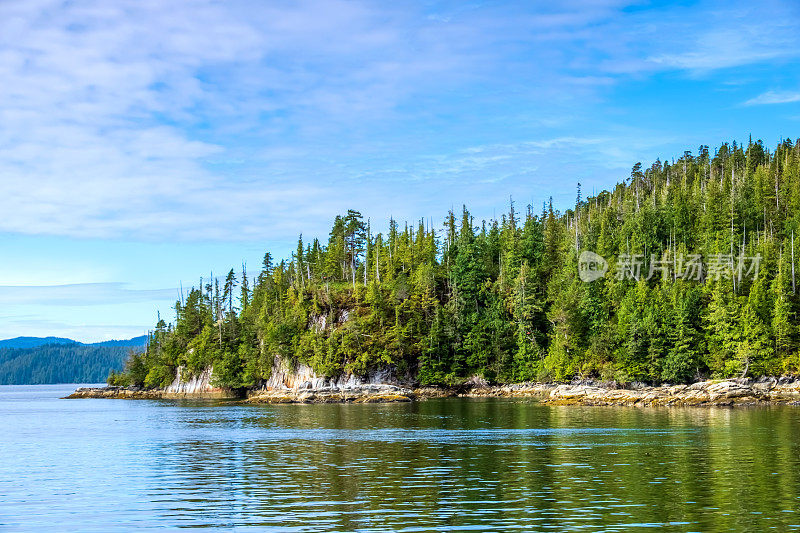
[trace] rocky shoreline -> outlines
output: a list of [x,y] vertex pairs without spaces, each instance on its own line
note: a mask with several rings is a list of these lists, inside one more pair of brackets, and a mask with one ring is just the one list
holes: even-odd
[[104,387],[80,387],[64,399],[79,399],[92,398],[146,400],[171,399],[240,399],[240,396],[233,391],[221,389],[202,391],[177,392],[166,389],[146,389],[135,387],[127,387],[108,386]]
[[800,405],[800,380],[785,377],[754,380],[746,379],[711,380],[690,384],[654,386],[637,386],[622,388],[611,388],[590,384],[579,384],[559,385],[550,392],[545,402],[556,405],[583,405],[598,406],[611,405],[640,407],[657,406],[738,406],[780,404],[789,404]]
[[557,405],[653,407],[660,406],[733,406],[783,404],[800,405],[800,379],[785,378],[711,380],[685,385],[671,385],[651,386],[640,384],[622,384],[585,381],[572,383],[523,383],[492,386],[480,382],[456,387],[409,387],[393,384],[358,384],[350,386],[330,386],[298,388],[272,388],[240,392],[222,389],[178,390],[171,388],[149,390],[117,387],[79,388],[67,398],[166,399],[228,399],[250,404],[323,403],[382,403],[420,401],[434,398],[461,397],[533,398],[545,404]]

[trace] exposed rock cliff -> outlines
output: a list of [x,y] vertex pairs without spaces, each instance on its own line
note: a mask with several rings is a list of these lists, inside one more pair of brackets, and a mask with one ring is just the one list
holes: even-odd
[[218,398],[224,398],[236,395],[229,390],[212,386],[213,367],[209,367],[197,375],[191,376],[188,381],[184,381],[183,376],[184,371],[183,367],[178,367],[175,378],[171,384],[164,389],[162,397],[167,398],[201,397]]
[[318,374],[310,367],[304,364],[298,364],[294,367],[285,360],[275,357],[270,377],[260,389],[265,390],[325,390],[329,389],[340,390],[354,389],[373,386],[402,386],[389,369],[372,371],[366,377],[361,377],[351,374],[344,374],[336,378],[327,378]]
[[411,401],[411,391],[408,384],[399,382],[389,369],[374,371],[363,377],[350,374],[344,374],[334,379],[319,375],[310,367],[303,364],[291,365],[277,356],[274,361],[270,377],[263,386],[248,393],[248,401],[252,403],[292,403],[366,401]]
[[143,389],[132,387],[127,388],[123,387],[79,388],[67,398],[109,398],[132,399],[175,399],[192,398],[225,399],[238,398],[237,394],[233,391],[212,386],[213,367],[208,368],[199,374],[191,377],[187,380],[183,379],[183,367],[179,367],[176,371],[176,375],[172,383],[163,389]]

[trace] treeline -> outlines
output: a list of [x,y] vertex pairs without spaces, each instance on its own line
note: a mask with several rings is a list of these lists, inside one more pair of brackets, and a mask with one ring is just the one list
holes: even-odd
[[66,383],[97,383],[105,381],[110,372],[122,371],[131,348],[122,346],[89,346],[76,344],[51,344],[27,348],[0,348],[0,384],[43,384]]
[[[501,219],[476,222],[467,210],[448,214],[440,231],[424,221],[411,225],[389,221],[388,232],[377,234],[356,210],[336,218],[327,242],[300,240],[291,258],[275,263],[268,252],[256,277],[230,271],[226,278],[201,283],[176,304],[176,323],[158,322],[144,354],[129,360],[126,374],[113,376],[113,381],[155,387],[171,381],[178,366],[188,375],[212,365],[219,386],[253,387],[268,377],[275,356],[307,364],[323,374],[360,373],[383,366],[422,383],[454,384],[476,374],[495,382],[584,378],[682,382],[704,377],[755,376],[796,372],[800,367],[794,241],[800,219],[800,145],[787,139],[771,151],[758,142],[724,144],[712,154],[706,145],[671,162],[657,161],[646,168],[637,162],[629,177],[612,189],[584,199],[579,188],[574,209],[558,212],[549,201],[539,210],[530,205],[520,213],[513,202]],[[589,250],[607,259],[611,270],[597,281],[584,282],[579,275],[579,256]]]

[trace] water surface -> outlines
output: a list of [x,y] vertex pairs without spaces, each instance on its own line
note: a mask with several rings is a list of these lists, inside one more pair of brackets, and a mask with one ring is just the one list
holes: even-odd
[[61,400],[75,385],[0,386],[0,530],[102,531],[202,527],[291,531],[716,531],[800,530],[800,407],[690,408],[554,407],[523,400],[483,399],[446,399],[407,404],[309,405],[246,406],[223,402],[99,400]]

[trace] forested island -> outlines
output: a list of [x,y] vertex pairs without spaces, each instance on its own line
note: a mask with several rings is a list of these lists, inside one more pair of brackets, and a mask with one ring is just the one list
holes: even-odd
[[[575,207],[558,212],[551,201],[521,209],[512,201],[499,220],[475,221],[467,209],[448,213],[439,231],[426,220],[404,225],[390,219],[386,233],[373,231],[371,223],[352,210],[336,218],[327,241],[300,239],[292,256],[277,262],[268,252],[256,276],[244,269],[201,281],[175,304],[176,321],[169,324],[159,318],[144,353],[131,356],[124,372],[109,376],[112,385],[158,388],[171,383],[179,370],[184,380],[213,366],[214,386],[236,389],[260,387],[270,376],[275,359],[306,365],[322,376],[363,375],[380,368],[418,385],[456,385],[475,378],[491,383],[549,382],[591,378],[615,382],[684,383],[713,378],[777,376],[796,373],[800,366],[794,241],[800,219],[800,141],[784,140],[771,151],[760,142],[723,144],[712,153],[705,145],[672,161],[633,166],[630,176],[610,190],[584,198],[578,183]],[[606,260],[608,269],[587,282],[580,269],[586,251]],[[604,266],[597,259],[592,269]]]

